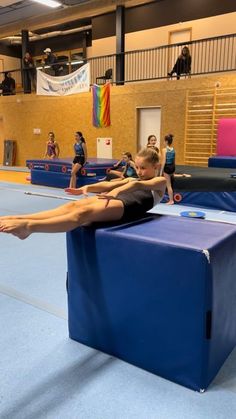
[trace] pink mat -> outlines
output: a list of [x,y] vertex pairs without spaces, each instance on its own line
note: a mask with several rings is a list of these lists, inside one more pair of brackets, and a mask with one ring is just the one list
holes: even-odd
[[217,149],[217,155],[220,156],[236,156],[236,118],[232,119],[229,118],[225,119],[220,119],[218,123],[218,128]]

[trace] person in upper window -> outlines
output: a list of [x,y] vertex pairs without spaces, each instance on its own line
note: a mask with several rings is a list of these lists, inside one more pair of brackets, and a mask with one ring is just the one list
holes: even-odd
[[191,71],[191,57],[189,49],[186,45],[182,50],[180,55],[177,60],[172,70],[168,74],[169,77],[173,77],[172,76],[175,72],[177,76],[177,80],[179,80],[181,74],[185,74],[190,75]]

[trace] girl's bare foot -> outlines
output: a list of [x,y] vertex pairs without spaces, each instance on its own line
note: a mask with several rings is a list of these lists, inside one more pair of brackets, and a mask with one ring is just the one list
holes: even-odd
[[170,205],[174,205],[174,201],[169,201],[165,204]]
[[28,222],[23,220],[13,220],[7,219],[9,220],[1,220],[0,223],[0,232],[1,232],[14,235],[18,237],[19,239],[23,240],[25,239],[31,234],[28,226]]

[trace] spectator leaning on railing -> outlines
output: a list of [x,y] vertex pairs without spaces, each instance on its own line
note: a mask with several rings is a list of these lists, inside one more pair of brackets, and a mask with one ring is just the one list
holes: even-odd
[[60,76],[61,70],[62,69],[63,69],[60,65],[56,64],[58,63],[58,60],[55,54],[53,54],[50,48],[46,48],[44,51],[46,57],[42,62],[43,65],[47,65],[51,66],[51,68],[55,76]]
[[172,77],[172,76],[175,72],[177,75],[177,80],[180,79],[180,75],[183,74],[190,75],[191,71],[191,57],[189,49],[186,45],[182,50],[180,55],[177,60],[172,70],[168,74],[168,76]]

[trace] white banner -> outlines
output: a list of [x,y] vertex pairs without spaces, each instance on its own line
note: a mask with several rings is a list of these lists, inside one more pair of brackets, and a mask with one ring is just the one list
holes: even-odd
[[90,88],[90,67],[89,62],[77,70],[70,74],[63,76],[59,76],[57,77],[49,75],[40,70],[37,70],[37,95],[60,96],[75,94],[83,92],[88,92]]

